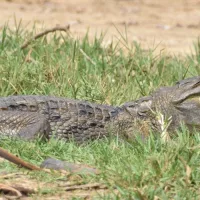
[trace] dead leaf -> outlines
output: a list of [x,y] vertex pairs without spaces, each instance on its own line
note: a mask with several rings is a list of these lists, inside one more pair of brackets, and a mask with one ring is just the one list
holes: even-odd
[[189,181],[190,179],[191,173],[192,171],[190,167],[188,166],[190,165],[186,165],[186,175]]
[[32,49],[31,47],[29,51],[28,52],[28,53],[25,58],[24,62],[29,62],[27,63],[34,62],[36,61],[31,57]]
[[192,173],[192,171],[190,167],[186,162],[180,155],[179,157],[178,157],[180,161],[181,161],[185,168],[186,178],[186,183],[190,183],[191,171]]
[[154,200],[160,200],[160,197],[156,196],[154,196]]

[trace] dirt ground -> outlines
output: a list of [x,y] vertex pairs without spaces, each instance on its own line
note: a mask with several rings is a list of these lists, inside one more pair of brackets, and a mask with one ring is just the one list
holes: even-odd
[[117,40],[122,37],[120,35],[127,36],[129,44],[134,41],[140,42],[143,48],[157,48],[157,51],[163,50],[174,54],[182,54],[190,52],[193,44],[197,39],[200,33],[200,0],[115,0],[34,0],[0,0],[0,28],[9,20],[9,25],[14,25],[14,15],[18,22],[21,18],[24,24],[29,23],[29,28],[32,23],[36,23],[38,29],[45,27],[49,28],[58,25],[65,25],[70,24],[70,28],[71,32],[74,37],[83,37],[89,28],[89,35],[92,39],[94,35],[98,35],[103,32],[107,32],[105,39],[105,45],[109,44],[112,40]]

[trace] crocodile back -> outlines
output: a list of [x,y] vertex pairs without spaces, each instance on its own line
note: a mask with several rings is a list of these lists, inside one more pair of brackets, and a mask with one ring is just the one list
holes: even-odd
[[12,96],[4,97],[0,98],[0,110],[9,111],[37,112],[45,116],[49,123],[51,128],[51,135],[55,134],[54,135],[59,138],[63,138],[67,140],[73,138],[77,141],[79,141],[91,139],[95,139],[103,136],[109,133],[105,129],[105,125],[117,117],[118,113],[121,112],[121,109],[116,107],[105,105],[99,105],[85,101],[76,100],[60,97],[47,96],[27,95],[21,95],[19,96]]

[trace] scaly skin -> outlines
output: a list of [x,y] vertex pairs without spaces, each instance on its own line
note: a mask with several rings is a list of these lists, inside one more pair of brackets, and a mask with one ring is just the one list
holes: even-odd
[[31,95],[27,96],[14,96],[4,97],[0,98],[0,133],[8,135],[17,135],[23,138],[31,139],[35,137],[38,132],[47,137],[51,137],[54,133],[56,137],[68,140],[72,138],[79,143],[81,143],[87,140],[91,140],[104,137],[104,136],[108,135],[108,131],[106,128],[109,123],[117,118],[122,109],[118,107],[109,106],[105,105],[99,105],[90,103],[85,101],[73,100],[65,98],[60,97],[40,96],[34,96]]
[[129,113],[136,113],[137,118],[139,123],[148,123],[148,127],[155,130],[161,131],[160,123],[158,121],[158,113],[161,113],[165,119],[169,119],[171,116],[171,122],[169,128],[168,126],[168,131],[172,133],[177,129],[180,128],[181,124],[185,124],[189,129],[195,128],[198,130],[200,127],[200,76],[190,78],[177,82],[175,86],[169,87],[162,87],[157,90],[147,97],[144,97],[134,102],[129,102],[124,104]]
[[0,134],[15,135],[28,139],[32,139],[38,134],[47,138],[53,136],[67,140],[72,139],[79,143],[90,140],[101,138],[106,136],[110,133],[123,135],[131,139],[135,134],[137,132],[144,136],[148,135],[150,129],[161,131],[161,125],[158,119],[158,113],[161,113],[165,119],[171,117],[172,121],[168,129],[171,133],[180,127],[181,123],[185,123],[190,128],[194,126],[197,128],[200,126],[200,102],[199,98],[200,94],[200,77],[195,77],[178,82],[175,86],[169,87],[163,87],[157,90],[149,96],[141,98],[136,101],[126,103],[119,107],[104,105],[99,105],[85,101],[75,100],[60,97],[42,96],[36,96],[32,95],[24,96],[12,96],[0,98]]

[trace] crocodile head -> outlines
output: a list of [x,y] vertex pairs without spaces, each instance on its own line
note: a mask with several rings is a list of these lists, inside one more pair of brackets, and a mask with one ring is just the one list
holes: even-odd
[[134,132],[140,130],[139,133],[147,135],[151,129],[156,131],[162,133],[164,129],[173,134],[179,127],[180,129],[181,124],[185,124],[189,129],[194,128],[200,131],[200,76],[190,78],[177,82],[175,86],[167,87],[162,87],[157,90],[151,94],[151,96],[141,98],[138,100],[133,102],[129,102],[122,105],[127,121],[134,121],[133,125],[130,124],[128,134],[130,135],[134,135]]

